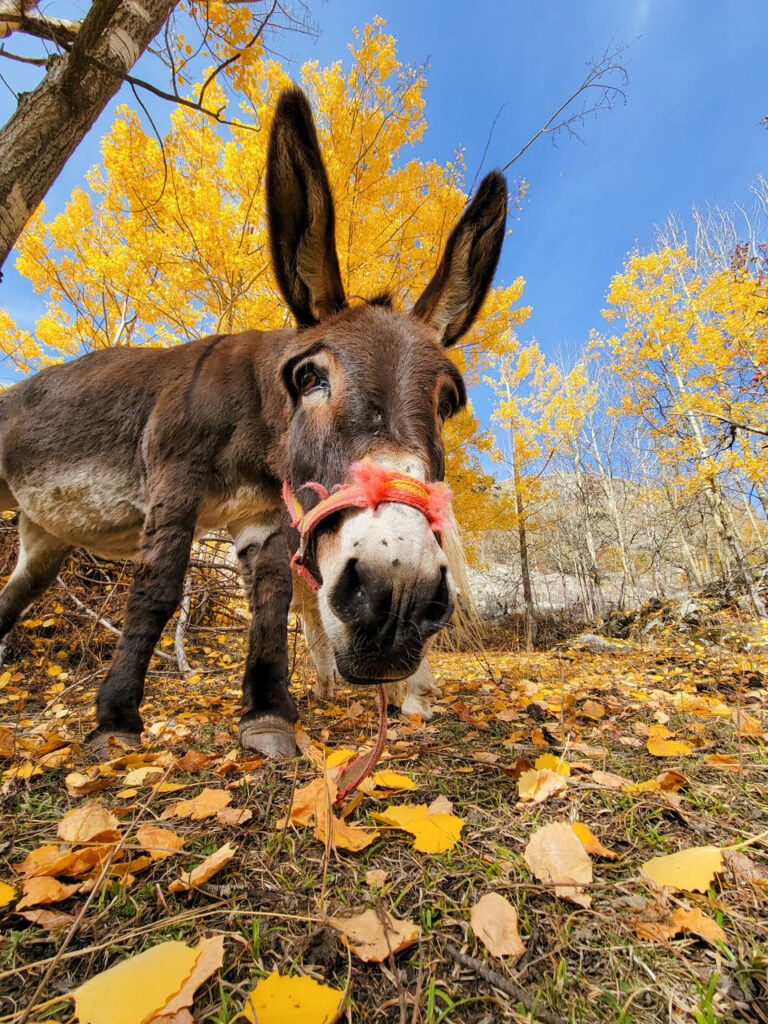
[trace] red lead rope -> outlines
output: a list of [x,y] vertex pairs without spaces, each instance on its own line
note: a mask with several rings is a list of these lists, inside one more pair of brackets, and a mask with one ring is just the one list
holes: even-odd
[[330,493],[319,483],[309,482],[303,485],[316,491],[322,500],[306,513],[286,480],[283,484],[282,497],[292,517],[291,525],[300,532],[301,544],[290,565],[305,579],[316,593],[320,584],[304,561],[306,539],[324,519],[337,512],[349,508],[375,508],[384,503],[399,503],[415,508],[426,517],[430,527],[439,537],[444,531],[452,497],[449,487],[441,482],[425,483],[413,476],[380,466],[366,459],[351,465],[353,482],[339,486]]

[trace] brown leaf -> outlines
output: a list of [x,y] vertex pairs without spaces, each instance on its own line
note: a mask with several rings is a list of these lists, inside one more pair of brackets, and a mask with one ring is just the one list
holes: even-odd
[[211,760],[211,757],[198,750],[193,749],[189,749],[182,758],[178,761],[178,767],[182,770],[191,774],[197,773],[207,767]]
[[590,907],[591,897],[584,892],[584,886],[590,884],[593,878],[591,861],[578,837],[568,823],[560,822],[546,825],[536,831],[527,845],[523,856],[536,877],[541,881],[555,884],[555,894],[585,907]]
[[65,785],[69,796],[73,798],[79,798],[107,789],[115,779],[115,775],[111,770],[107,770],[101,765],[95,765],[89,769],[86,775],[76,772],[71,772],[65,778]]
[[226,826],[232,826],[243,825],[253,818],[253,812],[249,809],[233,807],[228,807],[217,814],[216,821],[220,824]]
[[726,943],[726,935],[714,920],[705,916],[698,907],[691,910],[678,907],[671,911],[657,902],[647,908],[633,920],[633,926],[638,937],[645,940],[663,943],[680,933],[691,932],[713,944],[717,942]]
[[65,815],[60,821],[57,828],[58,837],[66,842],[82,844],[94,841],[106,842],[120,840],[120,834],[117,818],[105,807],[98,801],[89,801]]
[[398,921],[386,912],[380,916],[374,910],[370,909],[360,914],[346,918],[329,918],[329,924],[341,933],[343,942],[362,960],[368,962],[382,962],[388,959],[390,953],[394,954],[418,942],[421,927],[409,920]]
[[175,817],[188,817],[192,820],[202,820],[214,816],[230,803],[232,799],[232,794],[223,789],[204,788],[198,796],[192,799],[179,801],[164,810],[161,816],[163,820]]
[[152,825],[143,825],[136,831],[136,840],[141,847],[146,850],[152,860],[160,860],[174,855],[180,851],[184,844],[184,839],[171,830],[165,829]]
[[592,779],[598,785],[610,789],[623,790],[632,784],[626,779],[613,773],[607,772],[601,770],[597,770],[592,773]]
[[474,933],[483,943],[492,955],[498,957],[512,956],[518,959],[525,951],[525,947],[519,935],[517,911],[508,900],[499,893],[492,892],[484,895],[471,909],[471,922]]
[[237,849],[229,844],[225,844],[210,855],[199,865],[190,872],[183,872],[180,877],[169,885],[169,892],[174,893],[188,890],[203,884],[229,863],[235,854]]
[[23,912],[18,915],[33,924],[36,924],[47,930],[53,930],[60,927],[69,926],[75,921],[75,916],[61,911],[52,911],[42,908]]
[[37,906],[62,901],[77,892],[80,888],[80,884],[64,885],[56,879],[48,876],[35,876],[25,880],[22,886],[23,896],[16,906],[16,911],[26,907]]

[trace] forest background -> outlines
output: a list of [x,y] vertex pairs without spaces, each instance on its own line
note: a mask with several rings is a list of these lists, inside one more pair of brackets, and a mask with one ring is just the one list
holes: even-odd
[[[457,496],[457,514],[476,564],[502,567],[484,602],[488,612],[577,605],[589,616],[723,578],[745,580],[750,605],[762,615],[761,570],[768,552],[766,470],[766,186],[762,174],[767,138],[758,70],[768,17],[756,3],[726,12],[712,5],[671,5],[641,0],[623,6],[549,4],[546,11],[482,3],[457,33],[461,13],[433,4],[386,4],[386,22],[371,5],[336,3],[318,8],[279,8],[286,28],[247,45],[250,30],[272,5],[208,5],[217,39],[200,48],[187,12],[177,11],[169,40],[183,94],[196,97],[213,61],[241,53],[205,91],[219,120],[124,86],[65,169],[18,246],[17,266],[6,270],[0,331],[5,383],[47,362],[107,344],[172,344],[208,331],[273,325],[286,316],[267,269],[261,188],[265,132],[276,93],[290,79],[301,80],[312,96],[339,205],[339,246],[350,294],[369,294],[386,285],[406,305],[433,266],[445,232],[482,170],[508,164],[513,214],[497,281],[478,326],[456,356],[471,383],[472,410],[449,428],[449,477]],[[39,68],[15,62],[4,100],[39,77]],[[553,120],[548,119],[585,82],[591,84]],[[155,57],[147,53],[135,70],[148,77]],[[12,35],[17,54],[32,42]]]

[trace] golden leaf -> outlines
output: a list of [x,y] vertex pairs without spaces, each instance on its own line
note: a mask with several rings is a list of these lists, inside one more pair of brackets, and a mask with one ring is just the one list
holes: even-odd
[[184,983],[180,991],[167,1003],[163,1006],[162,1011],[150,1024],[165,1024],[169,1017],[176,1014],[193,1004],[195,990],[222,966],[224,955],[224,936],[217,936],[210,938],[201,938],[194,950],[198,955],[197,960],[191,973]]
[[136,839],[140,846],[147,851],[152,860],[163,859],[174,855],[180,851],[184,844],[184,838],[172,831],[152,825],[143,825],[136,831]]
[[[540,804],[556,793],[565,791],[568,787],[565,775],[549,768],[530,770],[522,773],[518,780],[518,787],[520,803]],[[552,755],[542,755],[547,757]]]
[[59,838],[67,842],[81,844],[93,841],[117,841],[120,837],[117,818],[105,807],[98,801],[89,801],[65,815],[60,821],[57,828],[57,834]]
[[539,770],[550,770],[558,773],[564,776],[569,776],[571,770],[569,765],[562,759],[551,753],[546,753],[539,756],[535,762],[534,767]]
[[382,787],[389,789],[414,790],[418,788],[416,784],[406,775],[388,770],[381,770],[372,775],[373,782]]
[[191,974],[201,953],[176,940],[161,943],[127,959],[91,978],[73,992],[76,1013],[81,1024],[141,1024],[158,1016],[171,999],[178,994]]
[[0,909],[7,906],[16,898],[17,891],[13,886],[0,880]]
[[[379,835],[378,830],[369,831],[359,826],[347,822],[332,815],[331,820],[331,836],[332,842],[335,847],[353,852],[358,852],[368,847]],[[328,838],[328,819],[325,815],[318,820],[314,833],[315,837],[325,844]]]
[[662,757],[668,757],[687,756],[693,753],[692,749],[684,742],[651,735],[647,741],[647,749],[653,756]]
[[716,873],[722,871],[723,863],[721,849],[711,846],[703,846],[684,849],[671,855],[652,858],[643,864],[641,870],[655,884],[674,888],[680,890],[706,892],[709,888]]
[[618,859],[618,854],[604,847],[594,835],[587,825],[579,822],[571,822],[571,827],[584,847],[588,854],[601,857],[608,859]]
[[202,820],[214,816],[231,802],[233,796],[225,790],[208,788],[204,788],[197,797],[187,800],[180,800],[163,811],[160,819],[166,819],[174,817],[188,817],[192,820]]
[[247,998],[243,1010],[245,1020],[260,1024],[330,1024],[336,1018],[343,995],[342,991],[319,983],[309,976],[296,977],[284,976],[275,971],[269,977],[260,980]]
[[35,876],[24,880],[22,887],[22,899],[16,904],[16,911],[28,907],[57,902],[64,900],[78,891],[80,887],[79,883],[68,885],[63,884],[56,879],[48,876]]

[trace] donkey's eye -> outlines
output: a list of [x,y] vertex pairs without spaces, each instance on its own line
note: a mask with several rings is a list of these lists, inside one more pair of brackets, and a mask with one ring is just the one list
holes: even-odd
[[327,393],[329,389],[328,379],[325,372],[312,363],[304,363],[297,368],[294,374],[294,383],[297,393],[302,396],[308,396],[314,394]]
[[438,411],[440,418],[444,421],[450,418],[457,412],[459,405],[458,397],[453,389],[448,389],[442,392]]

